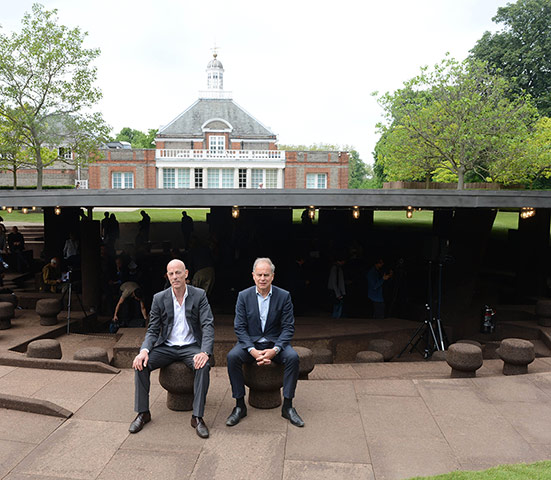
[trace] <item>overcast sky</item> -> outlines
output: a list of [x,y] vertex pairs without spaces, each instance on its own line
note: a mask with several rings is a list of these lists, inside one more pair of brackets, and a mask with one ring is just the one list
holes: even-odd
[[[233,92],[233,100],[275,133],[282,144],[328,143],[355,146],[364,161],[372,164],[372,152],[377,139],[374,126],[381,118],[381,110],[371,92],[393,91],[418,73],[421,66],[438,63],[447,52],[461,61],[486,29],[494,31],[498,28],[491,20],[498,8],[507,4],[508,0],[342,0],[338,1],[282,0],[271,2],[259,0],[216,0],[200,1],[165,0],[42,0],[47,9],[57,8],[60,22],[70,27],[78,26],[89,33],[85,46],[101,48],[101,56],[95,63],[98,69],[98,84],[104,95],[98,107],[115,132],[126,126],[144,131],[167,124],[198,99],[198,91],[206,89],[206,65],[212,57],[212,46],[219,47],[218,59],[224,64],[224,88]],[[20,29],[20,21],[24,13],[31,10],[32,0],[0,0],[0,22],[4,33]]]

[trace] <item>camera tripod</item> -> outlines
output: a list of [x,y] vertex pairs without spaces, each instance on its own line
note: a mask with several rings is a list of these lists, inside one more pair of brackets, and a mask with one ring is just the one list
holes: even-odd
[[[442,278],[442,273],[443,265],[440,261],[438,265],[439,271],[438,281],[437,314],[434,318],[432,308],[433,302],[432,293],[433,289],[432,282],[432,261],[428,261],[428,301],[425,305],[426,311],[426,316],[422,323],[417,328],[407,344],[399,354],[398,359],[411,345],[410,354],[416,349],[422,354],[424,359],[430,358],[435,350],[443,351],[446,347],[447,342],[447,337],[441,323]],[[424,348],[420,349],[418,346],[422,341]]]
[[[67,282],[68,287],[62,294],[61,299],[62,305],[65,296],[68,292],[67,311],[67,334],[70,334],[71,309],[72,296],[73,290],[73,284],[72,280]],[[80,296],[76,290],[74,292],[78,300],[83,313],[87,320],[88,316],[84,307]]]

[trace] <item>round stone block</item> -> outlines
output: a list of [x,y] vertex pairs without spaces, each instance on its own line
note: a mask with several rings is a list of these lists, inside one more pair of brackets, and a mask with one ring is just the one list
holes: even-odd
[[383,355],[384,361],[390,361],[393,355],[393,342],[385,339],[374,339],[369,341],[368,346],[368,351],[372,351],[381,353]]
[[32,358],[55,359],[62,359],[62,354],[61,347],[59,341],[52,339],[41,339],[30,342],[27,347],[27,356]]
[[160,369],[159,378],[159,382],[164,389],[167,390],[167,407],[172,410],[179,411],[188,411],[193,409],[193,404],[194,372],[183,362],[178,361],[165,366]]
[[8,302],[0,302],[0,330],[7,329],[11,328],[11,320],[14,316],[14,307],[12,303]]
[[314,368],[315,364],[312,351],[309,348],[297,346],[298,347],[293,347],[299,357],[299,379],[303,380],[307,380],[309,374]]
[[446,351],[438,350],[433,352],[430,358],[430,360],[435,361],[445,361],[446,359]]
[[483,362],[483,358],[481,349],[474,345],[467,343],[456,343],[451,345],[450,345],[446,354],[446,360],[448,364],[452,368],[451,375],[452,378],[468,378],[476,376],[476,370],[482,366]]
[[74,354],[73,359],[81,361],[90,361],[101,362],[107,364],[109,364],[108,354],[106,350],[102,348],[98,347],[89,347],[78,350]]
[[499,357],[504,361],[503,372],[504,375],[514,375],[527,373],[528,364],[532,363],[535,358],[534,346],[530,341],[516,338],[509,338],[501,341],[500,347],[496,351]]
[[49,298],[45,299],[39,299],[36,304],[36,312],[40,317],[40,325],[47,326],[56,325],[58,320],[57,321],[57,316],[62,309],[60,300],[55,298]]
[[318,348],[316,349],[312,349],[313,356],[315,365],[316,364],[332,364],[333,362],[333,355],[331,351],[331,350],[323,348]]
[[475,340],[465,339],[461,339],[463,340],[459,340],[455,343],[464,343],[473,345],[478,347],[484,352],[485,347],[486,346]]
[[16,295],[15,294],[3,293],[5,294],[0,294],[0,302],[8,302],[13,304],[14,308],[16,308],[18,304],[18,299]]
[[356,356],[356,363],[375,363],[384,362],[384,357],[380,352],[372,351],[359,351]]
[[254,362],[252,363],[243,365],[243,371],[245,384],[249,387],[249,404],[256,408],[266,409],[279,407],[282,403],[280,390],[283,385],[283,377],[284,365],[272,362],[271,364],[259,366]]

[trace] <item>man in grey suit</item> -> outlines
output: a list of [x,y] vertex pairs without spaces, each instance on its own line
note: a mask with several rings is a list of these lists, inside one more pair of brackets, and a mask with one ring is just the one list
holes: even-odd
[[201,438],[208,438],[210,432],[203,419],[207,391],[209,384],[209,359],[213,352],[214,334],[214,319],[204,290],[186,284],[188,272],[183,261],[175,259],[167,264],[167,276],[171,287],[156,294],[153,299],[147,332],[139,354],[135,358],[132,365],[135,370],[135,411],[139,413],[129,428],[130,433],[138,433],[151,419],[149,408],[150,372],[176,361],[184,361],[188,367],[195,370],[193,412],[190,424]]
[[269,258],[259,258],[254,262],[252,275],[256,286],[251,287],[240,292],[237,300],[234,327],[238,342],[227,355],[227,366],[232,388],[232,395],[236,400],[236,405],[226,421],[226,426],[234,426],[248,414],[244,399],[245,393],[242,364],[255,362],[259,365],[267,365],[273,361],[284,365],[283,391],[284,399],[281,415],[299,428],[305,424],[292,405],[299,373],[299,357],[289,343],[294,333],[294,318],[292,301],[289,292],[272,285],[275,267]]

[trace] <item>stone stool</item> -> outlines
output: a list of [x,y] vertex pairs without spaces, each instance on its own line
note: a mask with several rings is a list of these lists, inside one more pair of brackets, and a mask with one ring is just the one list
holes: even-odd
[[393,355],[392,348],[393,350],[393,342],[388,340],[382,339],[374,339],[368,342],[368,351],[372,351],[381,353],[383,355],[384,361],[390,361]]
[[384,362],[384,357],[380,352],[370,351],[359,351],[356,356],[356,363],[373,363]]
[[88,361],[101,362],[107,364],[109,364],[108,354],[106,350],[102,348],[98,347],[89,347],[78,350],[74,353],[73,360],[84,361]]
[[16,307],[17,308],[18,303],[18,299],[16,295],[14,294],[4,293],[6,294],[0,294],[0,302],[8,302],[13,304],[15,310]]
[[485,347],[486,346],[477,341],[468,339],[461,339],[463,340],[459,340],[455,343],[464,343],[474,345],[480,348],[483,353],[484,353]]
[[541,299],[536,302],[535,312],[538,318],[537,322],[539,326],[551,327],[551,299]]
[[8,302],[0,302],[0,330],[8,329],[11,328],[11,320],[14,316],[14,307],[12,303]]
[[309,348],[297,346],[298,347],[293,347],[299,357],[299,379],[303,380],[307,380],[309,374],[314,368],[315,364],[313,356],[313,352]]
[[61,347],[59,341],[52,339],[41,339],[30,342],[27,347],[27,357],[49,359],[62,359],[62,354]]
[[430,360],[435,361],[446,361],[446,351],[442,350],[438,350],[433,352],[430,358]]
[[167,407],[172,410],[179,411],[188,411],[193,409],[194,392],[194,373],[184,362],[178,361],[161,368],[159,375],[159,381],[161,385],[167,392]]
[[483,358],[481,349],[474,345],[467,343],[456,343],[451,345],[450,345],[446,354],[446,360],[448,364],[452,369],[451,374],[451,378],[471,378],[476,376],[476,370],[482,366],[483,362]]
[[282,403],[280,390],[283,385],[283,376],[284,368],[283,364],[277,364],[273,362],[271,364],[259,366],[254,362],[243,365],[244,380],[249,389],[249,404],[256,408],[267,409],[279,407]]
[[534,345],[529,341],[516,338],[502,339],[500,346],[496,351],[499,357],[504,361],[503,370],[503,375],[514,375],[527,373],[528,365],[533,362],[535,358]]
[[62,309],[60,300],[53,298],[48,298],[44,299],[39,299],[36,304],[36,312],[40,317],[40,325],[47,326],[56,325],[58,320],[57,321],[57,316]]
[[318,349],[312,349],[314,364],[332,364],[333,362],[333,355],[330,349],[320,348]]

